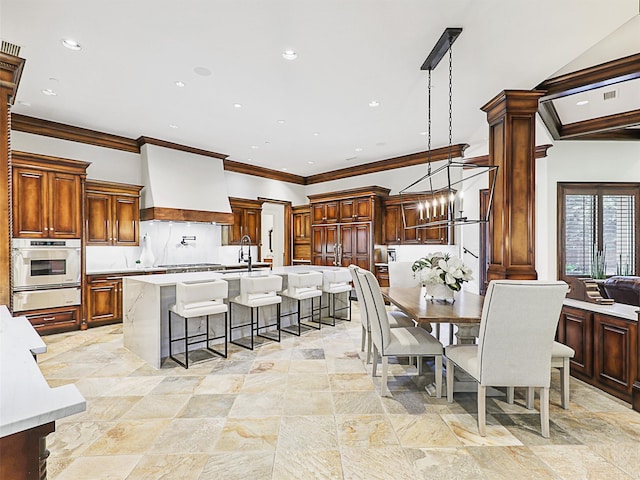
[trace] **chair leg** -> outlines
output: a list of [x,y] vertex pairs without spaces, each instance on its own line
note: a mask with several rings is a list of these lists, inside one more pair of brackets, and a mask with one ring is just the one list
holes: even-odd
[[478,405],[478,427],[479,433],[482,437],[486,436],[486,387],[478,384],[478,397],[477,401]]
[[453,402],[454,378],[455,365],[450,359],[446,359],[446,374],[447,400],[449,404]]
[[436,394],[436,398],[441,398],[442,386],[442,374],[443,364],[442,355],[435,355],[435,374]]
[[[361,343],[361,352],[364,352],[365,350],[365,346],[367,334],[366,328],[363,324],[362,326]],[[368,362],[368,357],[367,359],[367,364]]]
[[541,425],[542,435],[545,439],[550,437],[549,424],[549,388],[547,387],[545,388],[541,388],[540,393],[540,407]]
[[527,387],[526,394],[526,408],[530,410],[534,408],[534,400],[535,396],[534,387]]
[[373,349],[372,369],[372,377],[375,377],[377,373],[377,355],[378,353],[377,348],[374,344]]
[[381,396],[391,396],[390,392],[387,385],[388,367],[388,356],[382,356],[382,368],[381,391]]
[[185,347],[185,369],[188,369],[189,365],[189,359],[188,355],[189,351],[188,336],[188,319],[184,317],[184,327]]
[[368,332],[367,335],[367,364],[371,363],[372,342],[371,332]]
[[563,359],[563,367],[559,370],[561,370],[561,397],[562,407],[565,409],[569,409],[570,395],[569,397],[570,386],[569,388],[570,380],[570,361],[568,356]]
[[506,399],[508,404],[513,404],[514,402],[514,395],[515,387],[511,386],[508,386],[506,390]]
[[435,335],[436,339],[440,340],[440,331],[441,333],[440,323],[436,323],[435,328]]
[[423,375],[423,357],[419,356],[416,356],[415,358],[416,360],[418,375]]

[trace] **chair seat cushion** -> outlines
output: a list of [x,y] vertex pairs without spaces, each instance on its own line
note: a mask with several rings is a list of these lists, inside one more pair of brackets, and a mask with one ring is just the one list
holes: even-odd
[[287,297],[299,300],[304,300],[306,299],[318,297],[322,295],[322,291],[316,288],[292,288],[283,290],[280,295]]
[[552,357],[566,357],[573,358],[575,355],[575,350],[570,347],[561,343],[554,341],[552,348]]
[[352,289],[350,284],[332,284],[328,286],[323,286],[323,290],[325,293],[336,294],[348,292]]
[[278,304],[282,302],[282,298],[277,295],[263,294],[265,295],[252,295],[250,298],[246,297],[238,296],[232,299],[231,302],[239,304],[244,305],[248,307],[257,307],[269,305]]
[[415,322],[408,316],[404,312],[398,311],[389,311],[387,317],[388,315],[389,324],[390,328],[407,327],[415,327]]
[[204,301],[200,302],[194,302],[190,304],[185,304],[181,310],[177,305],[171,305],[170,310],[184,318],[189,318],[198,317],[206,315],[213,315],[226,312],[228,311],[228,306],[224,303],[220,301]]
[[445,354],[446,358],[463,369],[477,381],[479,380],[479,371],[477,355],[478,355],[478,345],[448,345],[445,350]]
[[443,352],[443,346],[439,341],[423,329],[419,327],[399,327],[390,330],[389,344],[384,348],[384,355],[388,355],[409,356],[414,355],[418,356],[423,355],[441,355]]

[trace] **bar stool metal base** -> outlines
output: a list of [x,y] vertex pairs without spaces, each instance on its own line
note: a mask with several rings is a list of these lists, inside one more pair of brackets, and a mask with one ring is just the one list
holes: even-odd
[[[311,313],[301,317],[300,313],[301,311],[301,300],[297,299],[297,311],[284,314],[281,317],[286,317],[296,315],[297,317],[297,331],[291,329],[291,327],[285,327],[281,328],[281,331],[298,336],[301,336],[301,328],[302,326],[317,330],[321,330],[322,320],[322,295],[317,297],[311,297]],[[314,298],[319,298],[319,305],[316,309],[314,305]],[[311,322],[317,323],[317,325],[302,322],[302,320],[309,319],[309,317]],[[318,318],[317,322],[313,321],[317,312]]]
[[[328,295],[329,301],[327,307],[328,312],[329,310],[329,318],[331,319],[331,323],[327,321],[321,322],[326,325],[335,326],[337,320],[351,321],[351,303],[350,294],[347,298],[347,303],[340,307],[341,308],[336,308],[336,296],[341,294],[339,293],[329,293]],[[337,314],[344,311],[348,311],[348,317],[338,317]],[[341,292],[344,293],[349,293],[347,292]]]
[[[227,312],[224,312],[224,335],[210,337],[210,315],[205,315],[206,319],[206,332],[193,335],[188,335],[188,321],[192,318],[201,318],[199,317],[182,317],[169,309],[169,358],[170,358],[185,369],[189,369],[189,346],[206,342],[204,349],[227,359],[228,348]],[[179,338],[172,338],[172,313],[184,319],[184,336]],[[184,355],[184,362],[175,357],[173,353],[173,343],[184,341],[185,350]],[[224,352],[215,349],[210,346],[210,342],[224,337]]]
[[[250,309],[250,322],[239,325],[232,325],[232,306],[236,302],[230,302],[229,305],[230,332],[229,337],[229,342],[235,345],[251,350],[255,348],[254,334],[259,337],[278,342],[281,342],[281,330],[280,326],[281,310],[280,302],[276,304],[276,322],[260,326],[259,323],[260,317],[259,315],[260,307],[246,307]],[[249,345],[233,340],[232,331],[246,326],[250,326],[250,341]],[[277,335],[272,336],[261,334],[259,331],[270,327],[276,327]],[[254,312],[256,312],[256,316],[254,321]]]

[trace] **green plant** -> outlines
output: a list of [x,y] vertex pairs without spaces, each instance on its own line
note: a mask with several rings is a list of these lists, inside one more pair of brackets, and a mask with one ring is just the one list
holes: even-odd
[[605,263],[606,250],[602,250],[602,251],[594,249],[592,254],[591,269],[591,277],[595,279],[602,279],[606,278],[606,261]]
[[617,275],[623,275],[625,276],[632,275],[632,270],[631,265],[627,262],[628,263],[623,263],[622,258],[622,254],[620,254],[619,257],[617,265],[616,270]]

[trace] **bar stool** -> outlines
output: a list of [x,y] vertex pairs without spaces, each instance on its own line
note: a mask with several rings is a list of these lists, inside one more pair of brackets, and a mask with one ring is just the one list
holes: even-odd
[[[297,310],[286,314],[282,314],[281,317],[291,316],[296,315],[297,321],[297,332],[290,329],[282,328],[282,331],[300,336],[301,332],[301,325],[319,330],[322,324],[322,290],[323,276],[322,272],[305,272],[303,273],[289,273],[287,277],[287,288],[281,292],[281,296],[291,298],[297,301]],[[309,299],[311,300],[311,309],[309,315],[301,316],[301,302]],[[309,323],[301,323],[302,320],[309,319],[313,324],[316,312],[318,313],[317,326]],[[317,309],[314,305],[314,298],[319,298],[319,306]]]
[[[351,304],[349,298],[349,293],[352,289],[351,284],[351,272],[346,268],[329,270],[323,270],[323,280],[322,291],[328,294],[328,309],[332,323],[326,323],[334,327],[336,319],[351,321]],[[337,299],[336,295],[347,293],[347,300],[340,308],[336,308]],[[348,311],[348,318],[336,317],[336,313],[346,311]]]
[[[229,318],[230,320],[230,342],[241,347],[253,350],[254,346],[254,331],[260,337],[280,342],[281,338],[280,325],[280,313],[282,298],[276,292],[282,290],[282,277],[278,275],[265,275],[261,276],[244,276],[240,278],[240,295],[230,300]],[[250,322],[237,325],[233,325],[232,316],[233,309],[231,308],[233,304],[241,305],[250,309]],[[276,322],[260,326],[259,322],[260,318],[259,312],[261,307],[276,305]],[[248,346],[233,340],[233,330],[248,326],[250,327],[250,345]],[[277,336],[267,336],[259,332],[270,327],[276,327]]]
[[[169,311],[169,357],[187,370],[189,366],[189,345],[205,343],[205,349],[223,357],[227,358],[227,344],[228,340],[227,319],[228,305],[223,302],[228,294],[228,284],[224,279],[197,283],[176,283],[176,303],[170,306]],[[224,313],[224,334],[211,337],[209,316]],[[206,332],[197,333],[189,335],[188,328],[189,320],[206,316]],[[172,338],[172,313],[184,319],[184,336],[179,338]],[[173,355],[173,343],[184,341],[184,363]],[[210,347],[210,341],[224,338],[224,353]]]

